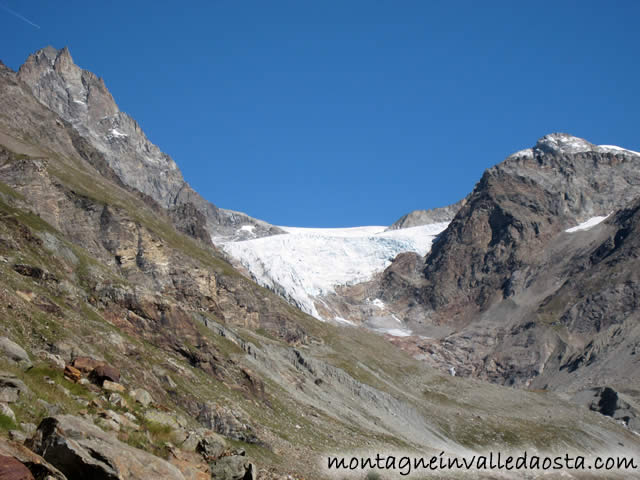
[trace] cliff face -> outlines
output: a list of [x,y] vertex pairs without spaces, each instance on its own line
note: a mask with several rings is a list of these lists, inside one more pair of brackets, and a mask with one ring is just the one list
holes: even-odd
[[640,193],[640,156],[628,151],[596,147],[583,140],[556,133],[541,139],[534,148],[517,153],[485,173],[466,204],[458,213],[426,259],[420,297],[430,307],[457,323],[463,323],[494,302],[511,296],[526,285],[528,268],[534,263],[556,234],[591,217],[606,215],[625,205]]
[[[18,79],[28,85],[37,99],[72,125],[79,134],[103,156],[109,166],[123,183],[149,196],[165,208],[179,208],[183,205],[190,205],[204,216],[209,235],[221,240],[230,240],[247,237],[248,232],[257,237],[283,232],[277,228],[243,214],[218,208],[204,199],[186,183],[176,163],[148,139],[136,121],[125,113],[121,112],[102,79],[90,72],[82,69],[75,64],[67,48],[59,50],[49,46],[30,56],[18,72]],[[252,230],[239,230],[242,225],[254,226]]]

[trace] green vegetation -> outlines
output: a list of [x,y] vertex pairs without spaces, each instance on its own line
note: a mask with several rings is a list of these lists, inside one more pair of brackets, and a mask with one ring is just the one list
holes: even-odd
[[0,414],[0,430],[7,431],[16,429],[17,427],[15,423],[12,418],[3,414]]

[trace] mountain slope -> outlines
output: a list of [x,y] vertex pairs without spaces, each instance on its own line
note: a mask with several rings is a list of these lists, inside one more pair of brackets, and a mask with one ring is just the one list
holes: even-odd
[[[628,382],[636,382],[637,360],[628,353],[638,341],[634,246],[615,262],[596,262],[608,249],[629,245],[628,232],[633,223],[634,202],[640,195],[640,154],[617,147],[597,146],[568,135],[556,134],[544,137],[532,148],[517,153],[487,171],[464,205],[424,259],[415,259],[412,266],[391,265],[383,275],[376,292],[411,329],[440,333],[427,340],[408,340],[404,346],[426,361],[447,370],[453,366],[459,374],[471,375],[502,383],[572,391],[609,384],[633,394]],[[599,354],[588,355],[590,349]]]
[[[136,121],[125,113],[121,112],[101,78],[76,66],[67,47],[60,50],[51,47],[47,47],[29,56],[18,72],[18,78],[29,86],[37,99],[75,127],[78,133],[103,155],[107,163],[123,183],[151,197],[164,208],[177,210],[189,204],[204,216],[209,234],[217,239],[252,238],[283,232],[270,225],[238,212],[218,208],[204,199],[187,184],[174,160],[149,141]],[[251,235],[246,230],[239,230],[244,225],[252,226]]]

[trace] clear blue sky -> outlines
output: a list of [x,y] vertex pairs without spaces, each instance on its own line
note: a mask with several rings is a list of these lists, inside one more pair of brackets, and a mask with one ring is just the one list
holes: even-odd
[[[219,206],[243,211],[276,224],[300,226],[347,226],[391,223],[409,210],[447,205],[469,193],[485,169],[550,132],[564,131],[600,144],[616,144],[640,151],[640,1],[561,1],[547,2],[294,0],[290,1],[89,1],[0,0],[0,58],[15,70],[30,53],[46,45],[68,46],[77,64],[102,76],[121,108],[137,119],[151,139],[176,160],[186,178],[201,194]],[[7,11],[7,7],[23,16],[24,20]]]

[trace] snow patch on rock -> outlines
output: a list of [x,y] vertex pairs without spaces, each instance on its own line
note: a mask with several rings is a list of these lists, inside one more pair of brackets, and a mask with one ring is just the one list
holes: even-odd
[[394,328],[390,329],[377,329],[376,331],[393,336],[398,337],[407,337],[412,335],[412,332],[409,330],[398,328]]
[[565,232],[572,233],[580,231],[588,230],[599,224],[606,219],[609,215],[605,216],[595,216],[576,226],[565,230]]
[[631,150],[626,149],[618,146],[612,145],[599,145],[598,148],[602,151],[610,153],[620,153],[633,155],[638,156],[640,156],[640,152],[638,152]]

